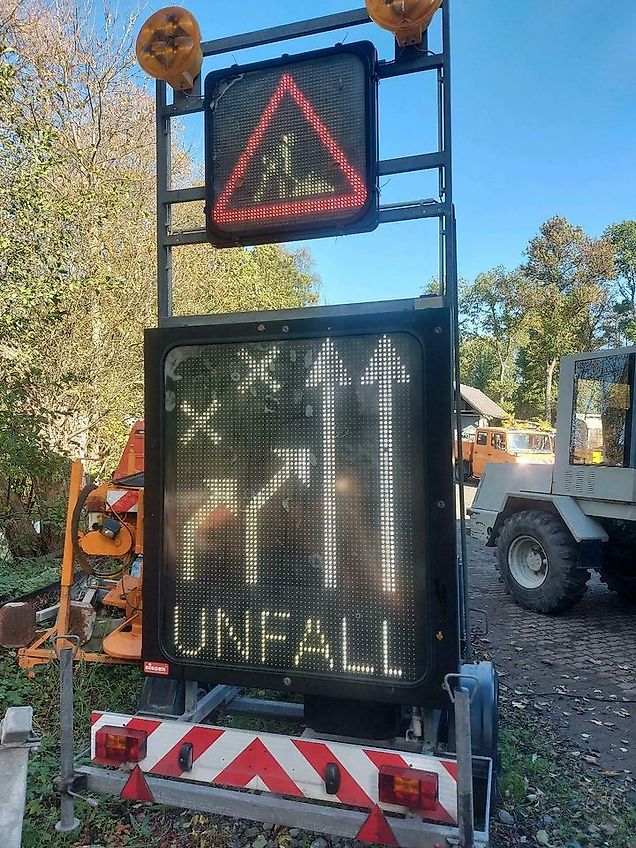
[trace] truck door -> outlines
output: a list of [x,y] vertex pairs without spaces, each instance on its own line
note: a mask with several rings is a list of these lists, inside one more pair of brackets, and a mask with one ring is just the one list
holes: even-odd
[[472,462],[472,473],[474,477],[478,478],[482,476],[484,467],[487,460],[487,455],[490,448],[488,441],[488,433],[483,430],[477,430]]

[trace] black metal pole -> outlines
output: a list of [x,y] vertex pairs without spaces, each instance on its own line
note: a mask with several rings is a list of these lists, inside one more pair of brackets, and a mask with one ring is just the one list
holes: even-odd
[[171,207],[167,197],[171,184],[171,131],[170,118],[164,114],[167,98],[167,87],[165,82],[157,79],[156,86],[156,181],[157,203],[157,296],[158,326],[162,326],[165,320],[172,316],[172,247],[167,241],[171,226]]

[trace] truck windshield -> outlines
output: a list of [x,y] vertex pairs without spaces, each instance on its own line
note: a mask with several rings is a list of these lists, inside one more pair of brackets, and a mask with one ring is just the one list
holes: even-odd
[[630,436],[633,405],[632,388],[632,369],[629,355],[617,355],[578,361],[575,366],[574,389],[574,400],[571,425],[570,460],[573,465],[600,465],[622,467],[629,465]]
[[552,444],[550,434],[537,433],[539,434],[517,432],[519,433],[508,433],[509,447],[510,452],[519,452],[548,453],[552,452]]

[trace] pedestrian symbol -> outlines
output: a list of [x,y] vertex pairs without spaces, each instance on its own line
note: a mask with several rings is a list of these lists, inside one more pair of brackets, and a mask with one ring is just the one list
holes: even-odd
[[376,158],[375,107],[367,75],[372,63],[366,61],[367,45],[353,45],[310,55],[309,59],[261,64],[257,70],[239,69],[210,75],[206,83],[206,140],[208,232],[214,244],[254,243],[372,229],[377,225]]

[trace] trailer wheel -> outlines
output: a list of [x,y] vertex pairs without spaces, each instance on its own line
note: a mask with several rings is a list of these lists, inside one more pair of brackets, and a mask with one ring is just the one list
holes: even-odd
[[634,564],[634,554],[628,547],[615,544],[611,541],[606,544],[605,561],[610,564],[601,570],[601,579],[607,586],[609,590],[617,594],[627,601],[636,602],[636,568]]
[[524,511],[515,514],[506,520],[499,535],[497,546],[497,567],[505,586],[516,602],[527,609],[546,614],[559,613],[573,606],[583,597],[590,574],[589,570],[578,567],[578,546],[560,518],[551,513],[540,511]]

